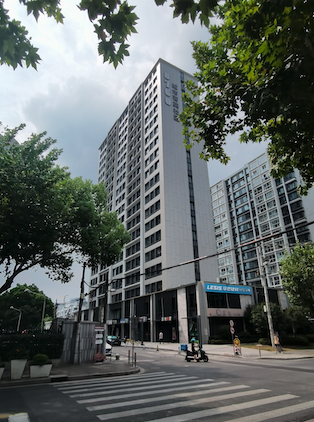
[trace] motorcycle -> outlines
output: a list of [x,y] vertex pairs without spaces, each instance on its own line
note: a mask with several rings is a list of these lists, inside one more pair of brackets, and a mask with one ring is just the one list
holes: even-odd
[[200,348],[199,349],[199,350],[194,352],[187,349],[186,352],[185,360],[188,362],[190,362],[194,360],[194,359],[198,362],[202,361],[207,362],[208,362],[208,357],[204,349]]

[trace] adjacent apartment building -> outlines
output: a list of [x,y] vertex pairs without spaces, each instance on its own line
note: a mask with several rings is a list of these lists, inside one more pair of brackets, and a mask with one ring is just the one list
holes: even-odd
[[182,128],[177,116],[182,109],[182,97],[185,79],[194,79],[191,75],[160,59],[132,97],[121,115],[114,124],[99,148],[99,165],[98,182],[105,182],[108,192],[108,210],[117,212],[120,221],[124,223],[131,236],[131,240],[124,249],[120,260],[110,267],[93,269],[90,282],[89,303],[89,319],[107,323],[108,333],[148,341],[156,341],[161,330],[165,341],[188,342],[202,327],[203,341],[207,341],[209,333],[205,282],[218,282],[217,258],[196,260],[200,257],[216,254],[215,236],[208,178],[207,163],[199,158],[200,146],[196,145],[189,151],[183,145]]
[[[281,280],[279,273],[279,262],[285,251],[298,242],[305,242],[314,240],[313,224],[314,210],[314,197],[313,188],[307,197],[300,197],[296,189],[300,183],[300,177],[298,172],[294,171],[283,178],[274,180],[270,175],[270,164],[266,152],[261,155],[227,178],[217,183],[211,187],[211,194],[213,213],[219,275],[218,284],[223,286],[230,285],[244,285],[252,288],[252,303],[264,302],[263,291],[261,287],[261,274],[265,274],[270,298],[273,302],[277,302],[285,309],[287,305],[287,297],[283,294]],[[242,330],[241,311],[240,303],[231,302],[231,307],[226,295],[219,290],[212,290],[210,307],[210,327],[211,333],[215,333],[221,326],[227,323],[228,316],[223,316],[223,312],[233,307],[233,311],[239,310],[238,315],[234,314],[234,320]]]

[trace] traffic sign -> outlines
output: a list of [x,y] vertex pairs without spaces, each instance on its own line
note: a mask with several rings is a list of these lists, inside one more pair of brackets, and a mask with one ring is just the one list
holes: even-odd
[[241,345],[240,344],[240,342],[239,338],[235,338],[234,340],[234,344],[237,346]]

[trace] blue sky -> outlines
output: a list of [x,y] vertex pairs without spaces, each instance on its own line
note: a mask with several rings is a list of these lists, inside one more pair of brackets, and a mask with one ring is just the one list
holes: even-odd
[[[168,6],[157,7],[153,0],[133,0],[139,19],[136,33],[129,38],[130,56],[116,69],[111,65],[102,62],[102,58],[98,56],[96,36],[85,12],[79,11],[75,1],[62,1],[61,5],[65,18],[64,25],[57,24],[54,20],[41,16],[37,24],[33,16],[27,16],[26,8],[21,6],[18,0],[6,0],[5,5],[10,15],[24,24],[32,37],[33,44],[39,48],[39,53],[42,59],[37,71],[31,68],[19,68],[14,70],[6,66],[0,66],[0,122],[12,128],[24,122],[27,126],[17,141],[23,142],[29,134],[47,131],[47,135],[57,140],[57,147],[64,150],[58,163],[69,168],[73,177],[79,176],[97,183],[98,148],[108,131],[124,109],[128,101],[160,57],[192,74],[196,71],[190,41],[194,40],[209,41],[208,31],[198,23],[183,25],[179,19],[172,19],[172,9]],[[71,282],[65,285],[50,281],[43,270],[32,270],[23,273],[16,279],[16,283],[34,283],[54,301],[61,302],[78,296],[81,273],[79,266],[74,266],[75,276]],[[233,172],[265,150],[265,145],[240,145],[236,138],[232,138],[228,141],[227,150],[231,157],[231,163],[225,166],[211,161],[208,166],[211,185],[215,183]]]

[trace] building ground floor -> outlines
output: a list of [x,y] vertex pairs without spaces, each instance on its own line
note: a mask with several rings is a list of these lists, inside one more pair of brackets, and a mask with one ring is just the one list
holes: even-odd
[[[89,310],[89,320],[102,323],[106,322],[106,334],[143,342],[158,342],[161,333],[164,342],[189,343],[194,338],[204,344],[208,343],[210,338],[219,334],[220,330],[230,330],[231,337],[246,330],[244,314],[248,305],[264,302],[263,289],[259,287],[254,287],[239,285],[227,285],[212,283],[199,282],[195,284],[165,291],[157,292],[146,296],[138,297],[112,304],[107,304],[106,319],[104,309],[98,308]],[[272,289],[269,295],[271,302],[281,303],[279,292]]]

